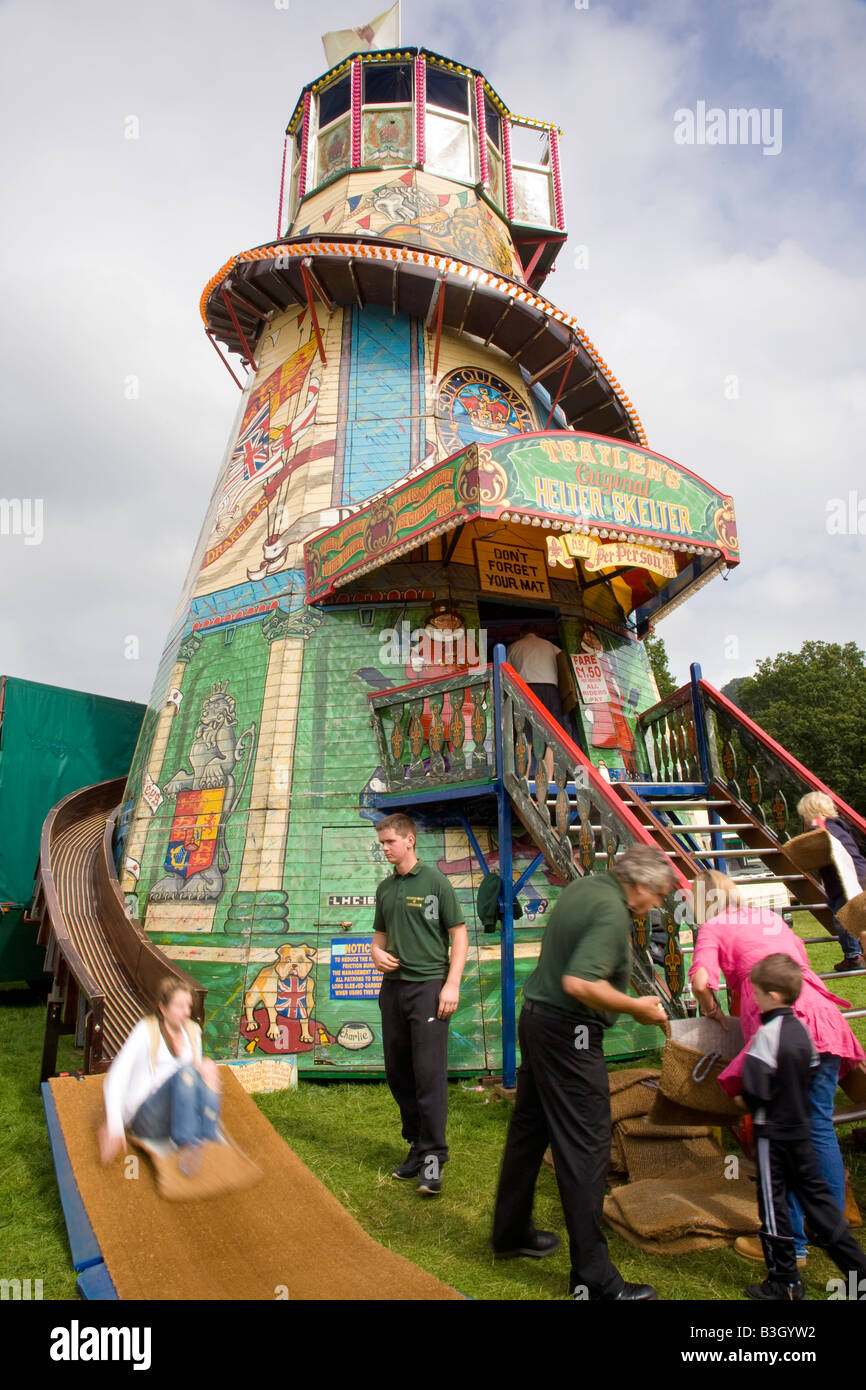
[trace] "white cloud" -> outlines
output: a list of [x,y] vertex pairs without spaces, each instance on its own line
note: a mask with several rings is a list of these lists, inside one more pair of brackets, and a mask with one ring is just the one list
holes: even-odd
[[[580,320],[635,402],[652,445],[736,497],[744,561],[727,585],[713,584],[660,626],[680,675],[695,656],[721,681],[746,670],[755,659],[821,634],[864,643],[862,541],[826,535],[826,498],[862,486],[864,280],[862,266],[862,208],[836,155],[862,138],[862,7],[844,0],[820,7],[779,1],[730,7],[592,5],[584,11],[550,0],[536,6],[466,7],[451,0],[435,13],[408,3],[404,38],[479,65],[513,109],[561,124],[570,240],[545,291]],[[284,126],[302,86],[325,68],[318,34],[365,18],[353,0],[314,9],[230,0],[128,7],[101,0],[33,5],[14,0],[0,10],[5,45],[3,186],[15,213],[0,258],[7,322],[2,378],[8,424],[0,495],[45,495],[46,542],[25,552],[4,538],[0,555],[16,600],[2,667],[21,675],[145,699],[237,406],[237,392],[205,340],[197,309],[202,286],[230,255],[273,235]],[[672,113],[699,100],[785,107],[785,151],[773,160],[754,148],[677,147]],[[142,635],[142,661],[124,662],[121,639],[128,631]],[[725,662],[722,644],[738,632],[742,662]],[[123,140],[125,116],[141,120],[139,141]],[[128,375],[140,377],[140,400],[123,399]],[[573,268],[576,245],[589,247],[589,270]],[[725,399],[724,382],[737,377],[739,398]]]

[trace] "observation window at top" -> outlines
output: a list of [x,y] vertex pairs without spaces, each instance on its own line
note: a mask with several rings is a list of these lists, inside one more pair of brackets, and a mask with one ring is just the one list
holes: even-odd
[[467,76],[448,71],[428,60],[426,72],[426,98],[425,131],[426,152],[425,167],[428,171],[465,183],[475,183],[478,178],[475,147],[477,142],[473,119],[470,113],[474,104],[470,100],[470,81]]
[[[506,119],[497,100],[486,90],[483,96],[484,136],[480,128],[476,80],[471,73],[452,70],[428,55],[425,62],[425,97],[423,113],[416,111],[415,60],[361,61],[358,86],[354,88],[349,69],[313,93],[310,104],[305,157],[302,161],[303,133],[299,123],[293,131],[288,150],[287,230],[299,208],[301,197],[353,168],[411,167],[422,158],[425,171],[480,189],[484,176],[484,193],[503,215],[509,215],[506,192],[509,179],[506,164]],[[530,226],[557,227],[549,132],[510,116],[512,221]]]
[[369,63],[363,66],[363,100],[366,105],[387,105],[411,103],[413,96],[413,73],[411,64]]
[[511,143],[514,208],[514,221],[534,226],[556,226],[556,221],[550,159],[550,136],[547,130],[521,125],[515,122],[512,126]]
[[363,67],[363,88],[361,122],[362,138],[362,166],[411,165],[414,159],[413,66],[407,63],[366,63]]
[[324,129],[340,116],[350,112],[351,98],[350,78],[348,74],[320,92],[318,98],[318,122],[320,130]]
[[347,74],[320,91],[315,106],[315,116],[317,128],[314,184],[318,184],[348,169],[351,163],[351,87],[350,78]]

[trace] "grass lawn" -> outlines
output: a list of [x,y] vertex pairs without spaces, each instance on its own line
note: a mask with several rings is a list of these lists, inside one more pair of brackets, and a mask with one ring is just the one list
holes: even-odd
[[[397,1183],[389,1174],[404,1155],[396,1108],[386,1086],[380,1083],[326,1084],[304,1082],[297,1091],[257,1096],[258,1105],[285,1140],[372,1236],[476,1300],[553,1299],[564,1297],[569,1263],[563,1250],[545,1261],[493,1262],[488,1245],[492,1203],[510,1108],[465,1078],[449,1087],[449,1137],[452,1159],[445,1171],[442,1198],[426,1201],[418,1197],[413,1183]],[[75,1287],[38,1087],[45,1006],[20,988],[0,987],[0,1277],[42,1278],[44,1299],[75,1298]],[[761,1265],[744,1262],[728,1248],[674,1257],[648,1256],[609,1232],[611,1255],[628,1280],[653,1283],[664,1300],[740,1300],[745,1284],[763,1278]],[[538,1183],[535,1218],[539,1226],[565,1233],[554,1175],[544,1168]],[[805,1279],[809,1298],[826,1298],[826,1281],[839,1272],[822,1253],[811,1249]],[[845,1127],[839,1135],[856,1196],[866,1211],[866,1155],[854,1151]],[[866,1007],[866,977],[840,983],[838,988],[856,1007]],[[815,968],[828,971],[840,953],[831,945],[809,948]],[[64,1038],[58,1065],[75,1070],[79,1056]],[[795,926],[802,936],[819,934],[809,917]],[[860,1041],[866,1043],[866,1019],[853,1022]],[[285,1210],[291,1210],[291,1194],[280,1194]],[[359,1286],[359,1299],[376,1292]]]

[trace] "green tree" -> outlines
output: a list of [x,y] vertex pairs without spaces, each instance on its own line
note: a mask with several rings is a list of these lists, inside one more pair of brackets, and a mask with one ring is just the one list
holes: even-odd
[[735,677],[721,688],[721,693],[727,697],[731,702],[739,706],[739,701],[738,694],[741,687],[751,677]]
[[736,695],[736,703],[753,720],[860,814],[866,814],[866,655],[852,641],[845,644],[806,641],[799,653],[786,652],[757,662],[756,676],[741,680]]
[[661,699],[665,698],[678,688],[670,671],[664,639],[656,635],[646,637],[645,646]]

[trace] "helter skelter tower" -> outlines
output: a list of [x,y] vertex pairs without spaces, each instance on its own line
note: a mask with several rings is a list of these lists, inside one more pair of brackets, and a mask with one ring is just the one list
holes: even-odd
[[[207,987],[207,1043],[219,1057],[340,1072],[381,1067],[376,978],[368,959],[376,881],[387,872],[373,828],[379,813],[404,808],[421,817],[420,853],[453,876],[474,944],[450,1046],[455,1070],[499,1065],[502,1008],[509,1034],[514,1007],[499,957],[516,955],[517,976],[529,969],[564,872],[604,867],[630,836],[597,787],[625,788],[652,773],[635,720],[657,697],[641,637],[663,613],[737,558],[732,500],[648,448],[635,409],[584,331],[539,292],[565,237],[557,127],[513,115],[482,74],[425,50],[403,49],[354,55],[305,88],[288,124],[277,239],[234,256],[207,284],[200,307],[211,342],[241,356],[249,377],[160,667],[126,790],[116,845],[122,887],[153,941]],[[531,773],[529,741],[542,753],[536,716],[527,741],[519,692],[508,697],[506,734],[487,663],[495,643],[511,641],[527,621],[560,646],[565,729],[600,773],[582,793],[559,743],[550,798]],[[476,894],[485,871],[517,875],[523,917],[502,944],[477,923]],[[642,1037],[634,1026],[614,1031],[610,1049],[628,1052]]]

